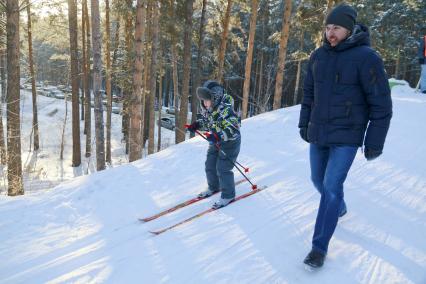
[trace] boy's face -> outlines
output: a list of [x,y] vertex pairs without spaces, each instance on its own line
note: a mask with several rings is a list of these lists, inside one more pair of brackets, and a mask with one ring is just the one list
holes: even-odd
[[203,100],[203,105],[204,103],[205,108],[207,108],[207,109],[211,107],[212,103],[212,101],[210,100]]
[[329,24],[330,25],[326,25],[325,29],[326,37],[331,46],[333,47],[337,45],[349,36],[350,32],[349,30],[343,27],[337,25]]

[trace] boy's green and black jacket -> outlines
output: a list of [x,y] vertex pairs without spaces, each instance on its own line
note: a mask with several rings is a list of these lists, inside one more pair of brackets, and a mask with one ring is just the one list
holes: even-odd
[[202,129],[205,129],[209,131],[216,132],[220,137],[222,141],[229,141],[237,139],[240,135],[240,120],[238,116],[234,110],[234,102],[232,97],[228,94],[216,93],[212,102],[213,102],[213,109],[206,109],[201,102],[201,117],[197,121]]

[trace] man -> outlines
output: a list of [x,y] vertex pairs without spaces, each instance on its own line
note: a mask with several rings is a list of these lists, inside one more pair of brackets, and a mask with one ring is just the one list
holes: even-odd
[[421,66],[420,89],[423,94],[426,94],[426,59],[425,61],[426,55],[426,47],[425,49],[426,43],[426,35],[424,35],[420,40],[420,44],[418,52],[418,57],[419,63]]
[[216,192],[221,191],[221,197],[211,207],[215,209],[228,205],[235,197],[235,188],[234,175],[232,170],[240,150],[241,141],[240,124],[238,117],[234,111],[233,97],[225,93],[223,88],[217,81],[209,80],[204,83],[202,87],[197,88],[197,95],[200,100],[201,112],[201,118],[190,125],[186,126],[189,131],[194,132],[199,129],[206,129],[210,131],[207,135],[207,139],[210,143],[205,164],[205,169],[208,186],[207,190],[200,193],[199,197],[203,198],[211,196]]
[[382,60],[376,52],[369,47],[369,35],[368,28],[361,24],[356,24],[357,12],[350,6],[343,4],[335,7],[326,18],[325,35],[323,45],[311,54],[306,77],[304,83],[304,95],[301,108],[299,125],[301,138],[310,143],[310,155],[311,177],[314,185],[321,195],[312,242],[312,249],[303,262],[311,267],[321,267],[327,254],[329,243],[338,222],[338,218],[346,213],[346,206],[343,199],[343,184],[357,152],[358,147],[365,145],[364,156],[369,161],[377,158],[382,152],[392,113],[392,104],[389,87]]

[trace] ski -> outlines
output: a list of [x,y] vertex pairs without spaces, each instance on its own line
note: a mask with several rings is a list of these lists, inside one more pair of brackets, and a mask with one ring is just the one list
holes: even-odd
[[[159,235],[165,232],[184,224],[189,222],[195,219],[205,215],[209,213],[220,209],[223,208],[222,206],[221,208],[213,209],[215,208],[210,208],[206,210],[196,214],[186,219],[168,227],[159,230],[153,231],[149,232],[155,235]],[[250,196],[263,190],[267,188],[266,186],[262,186],[264,187],[259,187],[237,197],[232,201],[230,202],[228,206],[232,203],[236,202],[240,200]]]
[[[185,207],[202,200],[210,197],[211,196],[207,197],[196,197],[192,198],[174,206],[160,212],[151,216],[143,218],[138,218],[138,220],[144,223],[154,220],[162,216],[166,215],[175,211],[181,208]],[[235,186],[236,186],[246,181],[246,179],[242,179],[235,182]],[[214,193],[215,194],[219,192]]]

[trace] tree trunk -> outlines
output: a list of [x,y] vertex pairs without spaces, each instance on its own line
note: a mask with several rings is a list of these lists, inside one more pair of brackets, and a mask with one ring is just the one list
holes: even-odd
[[149,134],[150,108],[150,101],[151,97],[150,94],[150,90],[151,54],[152,50],[151,46],[152,40],[152,21],[153,19],[152,6],[151,2],[148,2],[146,14],[146,23],[145,48],[144,63],[143,84],[142,91],[143,89],[142,100],[142,112],[141,114],[143,126],[141,131],[142,135],[143,147],[145,147],[147,140],[148,142]]
[[3,117],[3,101],[0,100],[0,163],[1,165],[5,165],[7,162],[6,149],[4,137]]
[[193,4],[193,0],[186,0],[185,5],[185,17],[184,40],[184,46],[183,69],[183,73],[182,92],[180,108],[179,115],[179,124],[175,125],[178,130],[177,135],[177,142],[179,143],[185,141],[185,136],[186,130],[184,126],[187,122],[188,108],[189,88],[190,80],[191,56],[192,38],[192,24]]
[[101,82],[102,61],[101,56],[101,41],[100,23],[99,4],[98,0],[91,0],[92,31],[93,53],[93,85],[95,104],[94,102],[95,124],[96,148],[96,152],[97,170],[100,171],[105,169],[105,155],[104,132],[103,113],[102,96],[100,92]]
[[28,35],[29,61],[29,65],[32,89],[32,99],[33,121],[32,125],[33,127],[34,142],[33,140],[34,145],[34,149],[36,152],[39,148],[39,132],[38,123],[37,102],[37,98],[35,82],[35,76],[33,60],[32,39],[32,32],[31,13],[30,4],[29,0],[26,0],[27,10],[27,19]]
[[106,84],[107,106],[106,129],[106,162],[110,164],[112,163],[111,156],[111,127],[112,105],[111,79],[111,70],[110,47],[110,40],[111,36],[110,23],[110,9],[109,0],[105,0],[105,17],[106,49],[105,53],[106,63]]
[[7,59],[7,51],[4,49],[2,49],[0,55],[0,64],[1,72],[0,70],[1,88],[1,93],[2,91],[1,98],[0,98],[2,102],[5,102],[6,100],[7,81],[6,78],[7,67],[6,63]]
[[3,104],[6,97],[6,90],[5,86],[6,82],[5,70],[6,66],[5,61],[5,55],[4,57],[5,50],[1,48],[0,53],[0,74],[1,86],[0,107],[0,164],[4,166],[7,162],[6,150],[3,121]]
[[151,24],[152,32],[152,40],[150,72],[150,86],[149,115],[149,131],[148,150],[148,154],[154,153],[155,143],[154,135],[155,131],[155,109],[154,111],[156,92],[157,70],[157,60],[159,37],[159,8],[159,1],[153,1],[152,8],[152,26]]
[[248,106],[250,86],[251,72],[251,68],[253,56],[254,43],[256,27],[258,0],[252,0],[252,12],[250,22],[249,38],[248,42],[246,62],[245,69],[245,77],[243,89],[242,113],[242,119],[246,118],[248,114]]
[[[203,71],[202,59],[202,55],[204,47],[204,36],[207,17],[206,16],[207,0],[203,0],[202,5],[202,10],[200,24],[199,32],[198,45],[197,64],[196,62],[197,69],[194,76],[193,90],[201,85],[201,78]],[[197,96],[194,90],[193,93],[191,103],[192,118],[191,119],[192,122],[196,121],[197,117],[197,110],[199,101]],[[190,136],[193,137],[195,136],[195,133],[191,132]]]
[[218,69],[217,80],[221,83],[223,83],[224,63],[228,37],[230,18],[231,11],[232,5],[232,0],[228,0],[228,2],[224,20],[223,23],[223,28],[221,42],[220,48],[218,56]]
[[397,51],[397,57],[395,62],[395,66],[394,77],[395,79],[399,79],[400,67],[400,58],[401,48],[402,47],[398,46]]
[[[296,105],[298,101],[298,97],[300,81],[301,73],[301,68],[302,60],[299,59],[297,65],[297,69],[295,86],[294,97],[293,101],[293,105]],[[303,51],[304,45],[304,31],[302,28],[300,39],[300,43],[299,50],[302,51]]]
[[119,42],[120,22],[120,14],[116,12],[116,19],[113,21],[114,37],[112,41],[113,45],[112,51],[111,70],[111,85],[114,86],[116,85],[116,78],[115,73],[117,72],[117,68],[116,64],[117,60],[117,54],[119,47]]
[[[158,122],[157,145],[157,151],[158,153],[161,149],[162,138],[161,131],[161,123],[162,115],[161,108],[162,110],[162,105],[163,93],[162,95],[163,89],[163,66],[162,61],[160,58],[160,65],[159,80],[159,84],[158,108]],[[162,50],[161,52],[160,57],[161,59],[162,57]]]
[[92,109],[91,102],[90,81],[91,71],[90,67],[91,49],[91,39],[89,13],[88,9],[87,0],[83,0],[83,7],[85,23],[86,33],[86,55],[85,68],[86,72],[85,77],[85,87],[86,85],[85,94],[85,112],[86,110],[85,119],[86,146],[86,151],[85,156],[90,158],[91,154],[91,123],[92,119],[91,117]]
[[263,83],[264,79],[263,76],[264,70],[264,66],[265,56],[263,51],[260,51],[260,59],[259,74],[259,78],[258,89],[255,104],[256,102],[256,114],[260,113],[259,112],[259,106],[263,91]]
[[6,0],[7,26],[6,25],[7,34],[7,76],[8,80],[7,89],[7,134],[8,182],[8,196],[14,196],[24,194],[22,175],[21,146],[20,117],[20,60],[19,23],[19,0]]
[[[170,0],[170,9],[169,13],[170,19],[173,19],[168,23],[170,23],[169,27],[169,31],[171,38],[171,42],[172,64],[172,68],[173,90],[173,96],[174,100],[173,104],[175,111],[175,126],[179,125],[179,103],[180,97],[179,93],[178,70],[178,55],[176,46],[177,44],[177,40],[176,38],[177,32],[173,23],[175,20],[175,13],[176,15],[174,4],[174,0]],[[175,131],[175,143],[178,143],[178,131],[176,126]]]
[[281,108],[282,91],[283,79],[284,74],[285,62],[287,50],[287,44],[289,35],[290,21],[292,4],[292,0],[285,0],[285,6],[282,23],[282,27],[281,38],[280,42],[278,63],[276,79],[275,88],[274,100],[273,107],[274,110]]
[[169,68],[165,67],[165,85],[164,89],[165,91],[164,102],[164,106],[167,106],[168,108],[170,101],[169,101],[171,90],[171,80]]
[[[130,78],[132,74],[132,68],[133,60],[132,56],[133,48],[132,42],[133,44],[133,29],[132,6],[132,0],[126,0],[126,6],[127,8],[126,13],[125,32],[126,54],[126,63],[125,74]],[[122,130],[124,138],[126,145],[126,154],[130,153],[129,152],[129,135],[130,113],[130,105],[129,101],[131,96],[133,87],[130,80],[125,80],[124,84],[123,93],[123,99],[122,122]]]
[[4,166],[7,162],[6,148],[5,141],[3,121],[3,103],[5,102],[6,94],[6,87],[5,89],[6,84],[5,67],[6,69],[5,54],[5,50],[1,48],[0,53],[0,74],[1,86],[0,107],[0,164]]
[[65,94],[65,100],[64,98],[65,108],[64,121],[63,121],[61,138],[60,151],[60,160],[63,160],[63,156],[65,145],[65,134],[67,122],[68,116],[68,103],[67,94]]
[[145,29],[145,0],[138,0],[137,4],[135,30],[135,54],[133,78],[133,92],[130,102],[130,122],[129,137],[130,141],[129,148],[129,161],[131,162],[140,159],[142,154],[142,149],[141,120],[142,122],[141,114],[142,106],[141,102],[142,92],[142,82],[143,78],[142,74],[143,70],[143,51],[144,47],[143,40]]
[[[86,50],[86,22],[84,9],[84,0],[82,3],[82,7],[81,24],[82,28],[81,39],[82,39],[81,46],[82,52],[81,73],[81,87],[82,85],[81,92],[81,100],[80,102],[82,106],[81,112],[82,110],[82,120],[83,120],[86,114],[86,105],[85,101],[86,95],[86,84],[87,68],[86,63],[87,59]],[[84,133],[86,136],[86,123],[85,121],[84,126]]]
[[78,56],[77,33],[78,29],[77,22],[77,5],[76,0],[68,0],[69,33],[70,35],[71,75],[72,87],[72,131],[73,147],[72,166],[76,167],[80,166],[81,162],[80,133],[79,108],[79,93]]

